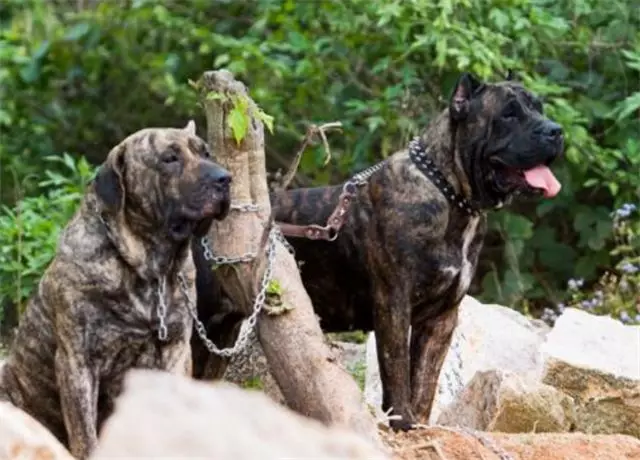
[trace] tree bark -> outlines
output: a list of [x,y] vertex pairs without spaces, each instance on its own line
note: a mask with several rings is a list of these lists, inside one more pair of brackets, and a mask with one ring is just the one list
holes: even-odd
[[[248,95],[246,88],[227,71],[205,72],[199,84],[203,91],[202,101],[206,112],[208,141],[215,159],[232,174],[231,203],[238,205],[253,203],[260,207],[259,212],[242,212],[232,211],[226,219],[213,224],[209,234],[215,255],[235,256],[249,252],[259,252],[256,261],[217,267],[217,274],[236,307],[249,315],[266,265],[264,248],[259,248],[270,220],[271,209],[266,178],[263,123],[256,116],[257,107]],[[279,281],[282,305],[292,308],[278,315],[260,314],[257,324],[257,334],[273,375],[289,407],[302,414],[331,425],[340,425],[364,435],[379,444],[375,421],[366,407],[361,393],[354,379],[336,360],[328,346],[314,313],[311,301],[303,286],[296,261],[281,242],[277,240],[272,279]],[[229,100],[238,97],[246,101],[250,121],[245,135],[238,145],[228,124],[233,105]]]

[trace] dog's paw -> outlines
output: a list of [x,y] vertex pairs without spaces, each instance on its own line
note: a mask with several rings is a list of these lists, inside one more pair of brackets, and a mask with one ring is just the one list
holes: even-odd
[[401,431],[406,432],[412,430],[416,428],[416,424],[411,420],[399,419],[393,419],[389,421],[389,423],[391,428],[395,431]]

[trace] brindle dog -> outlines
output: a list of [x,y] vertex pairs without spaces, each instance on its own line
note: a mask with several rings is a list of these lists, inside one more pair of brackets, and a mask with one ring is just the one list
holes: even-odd
[[[547,167],[563,152],[563,133],[561,127],[543,115],[543,105],[537,97],[518,83],[510,80],[492,84],[482,82],[470,74],[463,74],[458,80],[448,106],[406,150],[398,152],[358,190],[344,226],[334,242],[289,237],[302,264],[301,275],[324,330],[328,332],[355,330],[375,330],[383,393],[383,407],[402,419],[390,422],[395,429],[409,429],[417,421],[428,423],[439,375],[457,320],[459,303],[467,291],[474,274],[486,229],[486,211],[503,206],[519,195],[552,197],[561,186]],[[276,221],[303,225],[324,224],[336,205],[342,186],[290,190],[272,198]]]
[[0,378],[0,399],[8,400],[40,421],[79,459],[87,458],[95,447],[102,424],[113,410],[115,397],[120,393],[125,373],[135,367],[160,369],[182,374],[190,374],[191,358],[189,342],[192,334],[192,320],[186,294],[195,299],[195,268],[190,249],[191,237],[205,235],[214,218],[223,219],[229,208],[229,173],[211,160],[207,144],[195,134],[195,125],[191,121],[184,129],[154,128],[141,130],[129,136],[112,150],[87,190],[80,208],[61,234],[55,256],[45,272],[20,322],[16,338]]

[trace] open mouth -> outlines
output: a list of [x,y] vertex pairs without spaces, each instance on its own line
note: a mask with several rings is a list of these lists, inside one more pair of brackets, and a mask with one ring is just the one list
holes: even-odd
[[560,192],[561,188],[560,183],[548,166],[542,164],[529,169],[519,169],[502,164],[502,169],[503,179],[509,186],[514,186],[519,189],[530,189],[542,193],[545,198],[553,198]]

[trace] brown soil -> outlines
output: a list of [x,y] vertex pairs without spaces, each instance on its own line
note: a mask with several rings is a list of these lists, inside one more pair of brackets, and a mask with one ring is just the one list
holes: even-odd
[[485,446],[477,436],[448,427],[430,427],[417,429],[406,433],[395,433],[385,428],[379,429],[384,442],[393,452],[393,460],[625,460],[630,459],[640,460],[640,440],[630,436],[620,435],[589,435],[578,433],[505,434],[499,433],[480,433],[485,439]]

